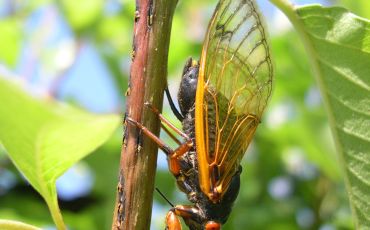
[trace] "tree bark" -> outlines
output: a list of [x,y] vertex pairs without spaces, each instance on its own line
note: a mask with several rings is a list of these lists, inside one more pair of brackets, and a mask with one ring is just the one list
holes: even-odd
[[[132,62],[130,72],[129,87],[126,93],[127,97],[126,106],[126,115],[139,122],[140,122],[156,135],[159,135],[160,123],[157,116],[143,106],[144,102],[149,102],[161,111],[163,98],[163,91],[166,85],[168,53],[172,20],[177,0],[136,0],[136,6],[133,41]],[[126,123],[121,154],[119,177],[112,229],[133,229],[144,230],[150,228],[151,212],[155,177],[157,154],[157,148],[156,144],[142,134],[134,125]]]

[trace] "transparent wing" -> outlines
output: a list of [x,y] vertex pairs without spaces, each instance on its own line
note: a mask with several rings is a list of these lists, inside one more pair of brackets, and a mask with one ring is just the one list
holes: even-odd
[[196,140],[199,164],[200,182],[203,192],[212,196],[212,192],[216,191],[222,195],[226,191],[232,177],[235,173],[244,154],[252,138],[264,109],[271,94],[273,70],[269,50],[263,25],[253,0],[220,0],[208,28],[200,62],[200,67],[196,100]]

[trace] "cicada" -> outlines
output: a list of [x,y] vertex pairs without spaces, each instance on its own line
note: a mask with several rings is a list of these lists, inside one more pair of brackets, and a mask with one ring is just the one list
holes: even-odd
[[172,149],[138,122],[128,117],[127,121],[137,126],[145,134],[155,141],[167,155],[169,169],[175,177],[179,188],[185,193],[193,205],[175,205],[168,213],[166,217],[166,225],[168,230],[176,230],[181,229],[180,216],[191,230],[207,229],[221,229],[221,225],[226,222],[239,191],[241,167],[240,163],[252,139],[258,125],[261,121],[261,116],[268,102],[272,90],[273,68],[264,26],[255,4],[254,0],[220,0],[209,24],[199,62],[190,58],[184,68],[178,95],[178,103],[181,111],[177,110],[167,90],[166,91],[172,110],[182,123],[183,129],[179,130],[161,115],[156,109],[149,105],[152,110],[157,113],[163,123],[183,137],[184,141],[180,142],[178,148]]

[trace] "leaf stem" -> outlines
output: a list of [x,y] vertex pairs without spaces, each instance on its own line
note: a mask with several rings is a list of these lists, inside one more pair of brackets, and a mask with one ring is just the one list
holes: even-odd
[[49,208],[50,212],[52,216],[52,218],[58,230],[65,230],[67,229],[64,223],[59,207],[58,203],[57,198],[56,196],[51,196],[52,198],[52,200],[48,199],[46,202]]

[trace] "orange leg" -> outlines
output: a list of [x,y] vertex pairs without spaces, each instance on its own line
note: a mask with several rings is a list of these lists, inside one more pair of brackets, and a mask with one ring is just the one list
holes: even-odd
[[[134,120],[129,117],[126,117],[126,121],[134,125],[140,129],[144,134],[152,140],[165,152],[168,157],[169,170],[176,176],[179,175],[181,167],[180,166],[179,160],[178,158],[185,154],[185,153],[189,151],[193,144],[192,140],[190,138],[186,138],[185,142],[180,145],[179,147],[174,150],[167,145],[158,137],[140,123]],[[168,126],[171,127],[173,126]]]
[[179,145],[183,144],[181,143],[182,142],[178,140],[177,137],[175,137],[173,133],[169,131],[167,127],[165,125],[161,124],[161,127],[167,134],[168,135]]
[[184,219],[191,219],[196,220],[199,215],[199,210],[196,208],[192,206],[188,205],[178,205],[176,206],[170,210],[166,216],[166,230],[181,230],[181,223],[178,217],[180,216]]
[[156,114],[164,124],[168,125],[170,128],[183,137],[187,140],[190,139],[188,136],[176,127],[169,121],[159,112],[157,108],[156,108],[151,104],[148,102],[147,101],[144,105],[148,107],[148,108],[152,110],[152,112]]
[[[178,217],[182,217],[186,223],[190,220],[199,223],[199,224],[203,222],[198,209],[193,206],[187,205],[177,205],[169,211],[166,217],[166,230],[182,230],[180,221]],[[221,224],[215,221],[210,220],[205,222],[202,228],[205,230],[220,230],[221,228]]]
[[181,223],[179,219],[176,215],[174,211],[171,210],[167,213],[165,221],[166,225],[166,226],[165,230],[182,230],[182,228]]

